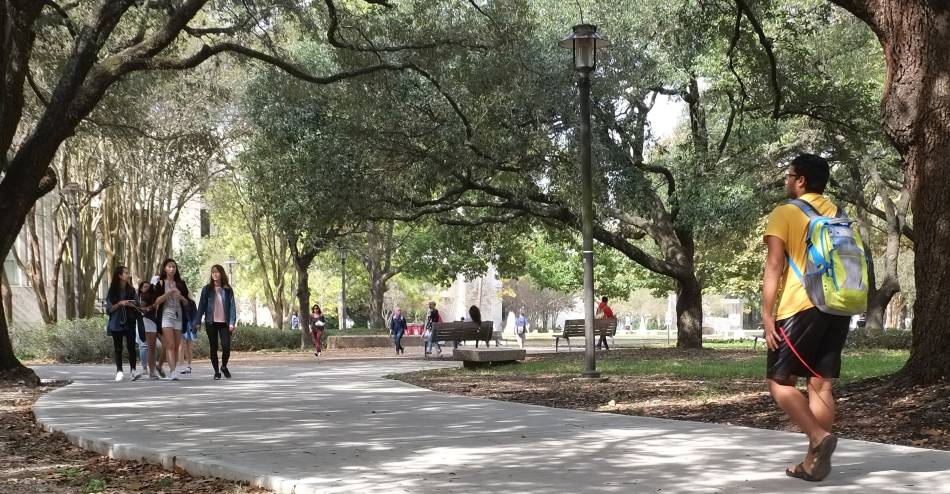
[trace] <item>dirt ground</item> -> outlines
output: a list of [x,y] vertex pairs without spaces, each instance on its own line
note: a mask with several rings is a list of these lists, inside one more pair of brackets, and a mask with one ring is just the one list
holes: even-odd
[[[768,394],[764,381],[757,379],[715,379],[693,380],[660,375],[648,376],[610,376],[609,382],[593,384],[576,382],[562,375],[525,376],[504,373],[489,375],[443,371],[399,376],[402,380],[425,388],[453,394],[556,407],[662,418],[725,424],[797,432],[797,427],[788,420]],[[834,432],[845,438],[950,451],[950,382],[908,389],[892,387],[884,377],[836,385],[837,418]],[[749,358],[749,352],[663,349],[647,348],[598,353],[598,360],[676,358],[686,360],[712,359],[721,360]],[[528,360],[583,362],[583,353],[529,356]]]
[[29,387],[20,384],[0,381],[0,494],[48,493],[53,494],[78,493],[192,493],[196,494],[245,493],[266,493],[270,491],[244,486],[231,481],[189,476],[167,471],[158,466],[138,461],[118,461],[71,445],[62,433],[49,433],[36,426],[31,406],[39,397],[55,388],[51,386]]

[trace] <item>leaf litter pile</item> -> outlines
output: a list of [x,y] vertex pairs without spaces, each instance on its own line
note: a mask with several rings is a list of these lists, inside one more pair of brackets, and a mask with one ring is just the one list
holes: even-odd
[[0,494],[47,493],[51,494],[72,493],[192,493],[196,494],[267,493],[272,491],[244,486],[234,482],[211,478],[195,477],[163,470],[160,466],[138,461],[119,461],[82,449],[69,443],[63,434],[46,432],[35,424],[31,406],[39,397],[55,388],[49,386],[32,388],[20,384],[0,381]]
[[[398,375],[397,379],[433,390],[453,394],[562,408],[724,424],[795,432],[799,430],[781,411],[769,396],[764,379],[734,378],[711,378],[695,379],[666,375],[611,375],[606,383],[581,383],[563,375],[529,375],[507,371],[503,365],[488,373],[452,369]],[[887,378],[879,377],[845,383],[837,382],[835,386],[837,413],[834,432],[845,438],[950,451],[950,382],[909,388],[892,385]],[[645,348],[613,350],[597,354],[598,362],[647,360],[732,361],[754,358],[755,354],[745,351]],[[529,356],[526,361],[577,363],[583,367],[584,354],[576,352]]]

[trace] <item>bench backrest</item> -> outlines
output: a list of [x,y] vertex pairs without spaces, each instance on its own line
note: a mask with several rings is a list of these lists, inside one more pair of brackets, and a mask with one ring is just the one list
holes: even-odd
[[[594,336],[600,336],[602,335],[614,337],[617,329],[617,318],[594,318]],[[585,319],[577,319],[575,320],[565,320],[563,333],[566,338],[585,336]]]
[[482,321],[480,326],[473,322],[450,322],[434,323],[432,327],[433,335],[433,341],[489,341],[492,337],[494,326],[492,321]]

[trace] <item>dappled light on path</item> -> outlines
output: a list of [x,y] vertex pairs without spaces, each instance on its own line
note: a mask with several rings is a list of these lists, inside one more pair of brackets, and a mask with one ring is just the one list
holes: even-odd
[[950,492],[950,453],[842,440],[835,455],[833,475],[819,485],[785,477],[783,469],[801,460],[805,436],[765,430],[558,409],[442,394],[381,377],[387,374],[458,365],[450,361],[380,360],[363,361],[302,361],[234,367],[234,380],[211,381],[209,368],[196,366],[195,373],[178,381],[113,382],[106,366],[37,366],[42,377],[68,376],[76,383],[45,396],[37,405],[37,416],[44,425],[64,432],[84,446],[117,456],[141,457],[198,474],[245,480],[285,492],[508,492],[531,493],[570,492],[808,492]]

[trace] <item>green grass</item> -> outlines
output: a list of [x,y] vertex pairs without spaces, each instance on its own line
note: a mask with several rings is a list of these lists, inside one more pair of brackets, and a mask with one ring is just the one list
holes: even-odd
[[81,487],[81,491],[87,493],[95,493],[104,491],[107,487],[107,482],[103,479],[92,479]]
[[[766,359],[764,353],[749,351],[748,358],[725,360],[690,360],[686,359],[628,360],[611,360],[598,362],[597,369],[608,375],[667,375],[682,378],[702,379],[735,378],[765,379]],[[841,380],[848,381],[894,373],[902,367],[908,358],[908,351],[874,350],[859,352],[846,352],[843,356]],[[515,366],[510,366],[487,369],[448,371],[482,375],[579,375],[584,368],[584,361],[568,362],[556,362],[534,361]]]

